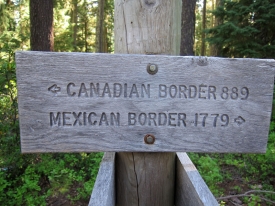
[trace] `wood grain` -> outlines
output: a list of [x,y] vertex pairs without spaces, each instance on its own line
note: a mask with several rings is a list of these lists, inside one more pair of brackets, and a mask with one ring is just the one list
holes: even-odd
[[115,206],[115,153],[113,152],[106,152],[102,160],[98,173],[91,197],[89,202],[89,206]]
[[184,205],[185,206],[217,206],[219,205],[215,198],[207,186],[194,165],[186,153],[177,153],[177,169],[176,182],[175,205],[180,206]]
[[[148,205],[147,202],[154,203],[153,205],[161,205],[164,200],[162,198],[153,196],[142,192],[147,189],[146,188],[156,184],[163,188],[163,182],[155,182],[158,178],[163,181],[166,176],[170,178],[169,182],[174,182],[174,175],[168,174],[165,168],[171,167],[170,163],[171,162],[177,161],[176,182],[176,187],[172,188],[164,187],[167,191],[171,190],[175,192],[175,206],[190,205],[190,206],[197,205],[197,206],[204,205],[214,206],[218,204],[215,198],[205,183],[194,165],[186,153],[177,153],[176,159],[171,160],[161,159],[160,153],[140,153],[146,158],[140,159],[141,158],[135,160],[136,164],[140,165],[144,165],[151,161],[154,162],[160,162],[163,171],[156,171],[152,168],[144,167],[134,168],[132,158],[134,158],[133,153],[127,153],[130,160],[119,161],[122,162],[126,162],[127,164],[134,173],[142,175],[135,178],[131,181],[131,185],[136,185],[136,192],[132,194],[128,192],[134,191],[130,188],[126,188],[130,185],[125,182],[130,180],[124,177],[122,180],[117,179],[116,182],[123,182],[126,187],[125,188],[119,188],[115,191],[115,153],[111,153],[107,152],[103,157],[91,197],[89,204],[91,206],[114,206],[116,193],[125,204],[138,205],[138,201],[139,201],[139,205]],[[126,165],[117,165],[116,172],[125,174],[125,171],[120,171],[121,168],[126,169]],[[141,200],[137,200],[137,193],[145,195]],[[120,156],[123,153],[117,153],[122,159],[127,156]],[[147,176],[153,177],[149,179],[143,177]],[[118,191],[121,189],[126,191]],[[127,193],[127,196],[122,194]],[[164,176],[160,176],[161,173]],[[173,202],[174,200],[168,200]]]
[[150,54],[160,54],[179,55],[180,44],[181,16],[181,1],[177,0],[144,0],[132,1],[116,0],[115,3],[115,53]]
[[[35,152],[80,152],[103,151],[141,151],[214,152],[228,153],[233,152],[252,153],[265,152],[268,134],[272,102],[274,74],[274,60],[205,58],[145,55],[126,55],[66,53],[24,52],[16,52],[18,94],[22,152],[26,153]],[[122,89],[127,83],[127,96],[122,92],[120,97],[114,97],[114,84],[120,84]],[[90,83],[100,85],[100,95],[91,97]],[[157,140],[151,145],[145,144],[144,139],[145,134],[153,134]],[[147,65],[155,63],[158,67],[158,72],[154,75],[147,73]],[[175,87],[179,91],[179,85],[185,85],[187,89],[185,93],[175,95]],[[150,85],[150,98],[143,90],[143,98],[141,88],[142,83],[146,88]],[[120,114],[119,127],[111,114]],[[166,97],[162,97],[165,93],[159,91],[160,85],[166,85]],[[197,95],[192,99],[192,90],[197,87]],[[137,116],[133,119],[129,122],[129,112]],[[224,87],[228,88],[228,95],[222,91]],[[233,92],[234,88],[238,90],[238,98]],[[59,112],[60,121],[55,121]],[[84,126],[84,111],[87,115]],[[204,114],[208,115],[203,124]],[[214,99],[213,90],[214,86],[216,91]],[[146,114],[147,120],[142,126]],[[198,119],[195,127],[196,113]],[[110,93],[105,84],[109,85]],[[88,114],[91,114],[89,122]],[[184,114],[186,118],[183,123]],[[135,120],[136,124],[132,125]]]
[[163,205],[173,205],[174,201],[174,192],[175,170],[175,153],[117,153],[116,166],[116,183],[117,205]]
[[[181,0],[147,0],[131,1],[115,0],[115,22],[114,26],[115,34],[115,53],[150,54],[170,54],[179,55],[179,50],[180,28]],[[136,205],[157,205],[170,206],[174,205],[174,189],[175,161],[175,153],[132,153],[120,152],[117,156],[116,170],[117,190],[117,205],[121,206]],[[130,132],[129,135],[133,135],[134,139],[139,136]],[[151,134],[152,128],[146,132]]]

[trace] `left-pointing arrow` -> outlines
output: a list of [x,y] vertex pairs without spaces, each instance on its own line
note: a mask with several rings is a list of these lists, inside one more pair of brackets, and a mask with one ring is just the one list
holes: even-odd
[[61,89],[59,86],[58,88],[56,84],[55,84],[48,88],[48,91],[50,91],[55,94],[61,90]]

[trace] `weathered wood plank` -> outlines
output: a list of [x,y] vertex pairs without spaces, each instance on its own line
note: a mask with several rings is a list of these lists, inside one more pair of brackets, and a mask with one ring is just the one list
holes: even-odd
[[102,160],[100,167],[93,190],[92,194],[90,199],[89,206],[115,206],[115,153],[113,152],[106,152]]
[[[65,53],[25,52],[16,52],[20,124],[22,152],[58,152],[123,151],[166,151],[221,152],[225,153],[232,152],[265,152],[268,134],[272,102],[274,74],[274,60],[206,58],[158,56],[148,55],[121,55]],[[153,63],[157,64],[158,72],[154,75],[147,73],[147,65]],[[155,143],[150,145],[144,143],[145,134],[153,134],[156,138]],[[97,85],[100,89],[96,91]]]
[[177,169],[176,182],[175,205],[180,206],[184,205],[185,206],[217,206],[219,205],[215,198],[207,186],[194,165],[186,153],[177,153]]
[[162,206],[169,205],[173,205],[174,201],[174,197],[175,165],[175,153],[117,153],[116,166],[116,185],[117,204],[121,206],[128,205],[157,205]]

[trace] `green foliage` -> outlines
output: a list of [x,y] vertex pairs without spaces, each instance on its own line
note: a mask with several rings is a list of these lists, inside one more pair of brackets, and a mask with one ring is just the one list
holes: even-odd
[[[216,196],[223,196],[223,187],[220,187],[220,185],[227,185],[226,181],[234,180],[234,178],[240,179],[253,190],[258,189],[259,186],[254,184],[260,184],[260,190],[274,191],[275,178],[274,174],[275,168],[275,119],[273,113],[273,117],[270,126],[270,132],[268,141],[267,150],[265,154],[210,154],[212,155],[204,154],[200,154],[190,153],[189,155],[192,160],[197,167],[200,173],[212,192]],[[263,201],[258,194],[253,194],[248,197],[244,197],[244,202],[248,205],[261,205],[261,201]],[[275,196],[267,193],[268,194],[261,195],[270,200],[275,201]],[[232,189],[240,194],[242,189],[239,185],[235,185]],[[230,175],[226,170],[226,168],[234,168]]]
[[221,194],[221,190],[217,185],[217,183],[221,182],[223,179],[222,173],[221,173],[219,164],[218,163],[218,159],[216,158],[214,158],[206,154],[200,154],[190,153],[189,155],[193,162],[197,167],[197,168],[208,186],[214,195],[218,196]]
[[262,201],[261,202],[261,198],[258,196],[253,194],[251,195],[249,196],[251,197],[244,197],[244,202],[249,206],[260,206]]
[[113,32],[114,26],[114,0],[106,0],[105,11],[105,23],[107,31],[107,48],[108,52],[114,52],[114,36]]
[[[96,17],[98,6],[97,8],[98,2],[96,1],[90,1],[86,0],[72,1],[62,0],[55,2],[54,11],[54,19],[55,47],[55,51],[66,51],[89,52],[95,52],[96,50],[95,46],[96,36],[96,25],[97,17]],[[113,42],[114,0],[105,0],[105,18],[104,22],[107,33],[106,38],[107,48],[108,52],[114,52]],[[76,12],[77,18],[77,23],[75,23],[73,18],[74,12]],[[77,6],[77,10],[74,6],[74,2]]]
[[216,17],[222,20],[221,24],[213,28],[208,30],[208,41],[213,44],[219,47],[221,52],[219,55],[226,57],[241,57],[264,58],[275,58],[275,25],[274,21],[275,17],[275,0],[263,0],[259,1],[247,0],[224,0],[224,6],[217,8],[213,13]]
[[101,159],[103,153],[59,154],[23,155],[20,154],[20,144],[18,119],[17,98],[16,82],[14,56],[14,50],[8,45],[4,45],[1,50],[3,55],[0,61],[0,143],[1,147],[0,154],[0,203],[5,203],[5,205],[46,205],[46,198],[52,196],[57,196],[60,194],[67,194],[76,186],[76,190],[73,195],[67,197],[73,201],[83,199],[87,199],[91,193]]
[[[8,205],[46,205],[46,198],[52,196],[57,196],[60,194],[68,194],[68,199],[73,201],[82,199],[86,199],[90,196],[97,173],[102,154],[100,153],[91,153],[89,154],[83,153],[81,154],[50,154],[36,155],[28,158],[32,159],[33,163],[29,163],[26,168],[16,168],[6,169],[0,172],[0,181],[1,185],[0,190],[0,202],[4,202]],[[73,195],[70,195],[69,191],[74,191],[73,187],[77,186]],[[20,169],[20,173],[15,174],[15,170],[17,170]]]
[[17,186],[13,191],[11,190],[8,191],[9,199],[13,200],[7,204],[14,205],[42,205],[40,204],[45,205],[44,199],[44,195],[41,196],[39,193],[41,189],[39,185],[39,178],[40,178],[39,174],[35,173],[35,166],[33,165],[29,165],[26,169],[24,173],[22,174],[21,179],[18,179]]
[[[17,160],[13,154],[19,151],[19,134],[17,102],[16,77],[15,73],[14,52],[14,48],[16,48],[18,41],[15,37],[8,32],[0,36],[0,44],[0,81],[0,143],[1,147],[0,154],[0,168],[4,168],[2,164],[6,163],[4,167],[11,167],[16,164]],[[13,148],[13,153],[10,152],[11,148]]]
[[0,34],[0,148],[0,205],[47,205],[47,198],[65,194],[70,201],[85,200],[89,199],[95,180],[102,155],[101,153],[62,154],[44,154],[22,155],[20,152],[20,142],[16,82],[16,66],[14,60],[14,52],[22,46],[22,42],[21,36],[14,32],[6,31]]
[[[216,46],[220,56],[229,57],[275,58],[275,25],[274,21],[275,13],[275,0],[269,0],[258,1],[248,0],[224,0],[221,5],[213,13],[219,20],[219,25],[206,31],[208,35],[208,42]],[[274,191],[275,177],[274,178],[275,164],[275,102],[273,99],[273,112],[266,154],[213,154],[209,155],[203,154],[191,154],[190,156],[197,166],[199,171],[206,182],[215,195],[223,195],[223,186],[228,184],[229,181],[234,182],[236,179],[241,180],[242,184],[231,187],[236,193],[246,192],[247,188],[252,189],[258,189],[270,191]],[[267,193],[261,195],[253,194],[243,198],[244,203],[248,205],[261,205],[263,201],[262,197],[275,201],[275,196]],[[212,160],[215,164],[210,164]],[[222,206],[226,203],[221,202]],[[221,178],[215,178],[220,176]]]

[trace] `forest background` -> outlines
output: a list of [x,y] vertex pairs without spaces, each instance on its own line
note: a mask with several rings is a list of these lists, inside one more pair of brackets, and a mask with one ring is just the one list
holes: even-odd
[[[114,53],[113,23],[114,19],[114,0],[0,0],[0,205],[87,205],[91,194],[101,159],[103,153],[55,154],[21,154],[17,100],[17,96],[14,55],[16,50],[39,50],[75,52],[103,52]],[[275,58],[275,0],[205,0],[198,2],[191,0],[182,0],[183,5],[182,26],[181,55],[194,55],[236,58]],[[214,154],[188,153],[209,187],[221,205],[275,205],[275,114],[273,111],[270,127],[270,132],[266,154]],[[41,31],[37,29],[39,22],[35,10],[42,9],[46,23],[40,25]],[[43,44],[36,36],[43,34],[50,38]],[[42,4],[47,2],[47,6]]]

